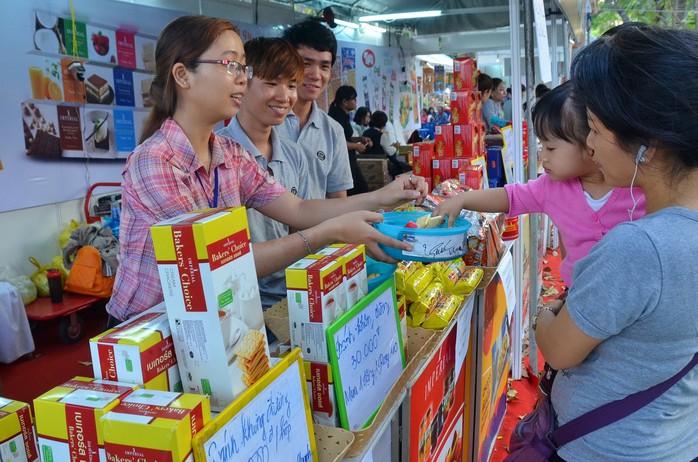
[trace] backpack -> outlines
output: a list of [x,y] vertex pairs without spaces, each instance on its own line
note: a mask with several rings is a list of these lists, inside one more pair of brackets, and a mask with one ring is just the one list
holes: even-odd
[[102,268],[102,259],[99,252],[95,247],[89,246],[83,246],[78,250],[65,286],[66,291],[103,298],[107,298],[111,297],[115,276],[104,276]]

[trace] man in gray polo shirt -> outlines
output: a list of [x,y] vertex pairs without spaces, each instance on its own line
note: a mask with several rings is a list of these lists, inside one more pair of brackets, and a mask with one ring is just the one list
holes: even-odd
[[318,21],[306,20],[285,30],[282,36],[294,46],[303,59],[305,67],[303,79],[298,88],[298,101],[293,105],[293,110],[279,128],[280,133],[297,142],[305,149],[308,157],[308,185],[310,198],[317,199],[321,198],[346,197],[346,191],[353,187],[347,147],[342,127],[326,113],[320,110],[315,102],[318,97],[325,92],[336,57],[337,43],[332,31]]
[[[276,126],[282,123],[297,98],[297,82],[302,78],[303,68],[302,60],[289,43],[279,38],[256,38],[245,43],[247,65],[253,67],[254,76],[249,82],[239,112],[219,134],[233,139],[254,157],[261,168],[269,172],[287,190],[303,199],[310,199],[307,177],[308,167],[307,154],[297,143],[277,133]],[[252,242],[262,242],[289,235],[289,230],[287,226],[250,209],[247,213]],[[266,309],[286,297],[285,273],[283,270],[259,279],[260,293],[263,308]]]

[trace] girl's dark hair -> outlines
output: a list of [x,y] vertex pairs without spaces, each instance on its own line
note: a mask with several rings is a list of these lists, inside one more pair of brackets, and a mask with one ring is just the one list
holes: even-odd
[[321,52],[330,52],[332,57],[331,60],[332,66],[335,63],[337,51],[337,42],[333,32],[323,24],[316,20],[312,19],[308,19],[292,26],[283,32],[282,37],[287,40],[297,49],[302,46],[308,47]]
[[532,112],[533,125],[537,137],[544,141],[555,138],[564,140],[576,146],[586,148],[586,141],[589,129],[584,111],[580,109],[573,98],[573,82],[568,81],[545,93],[533,107]]
[[369,127],[381,129],[385,127],[387,123],[388,119],[387,115],[384,111],[377,110],[372,113],[370,119],[369,123]]
[[[698,166],[698,80],[691,77],[698,75],[698,32],[686,30],[670,30],[638,23],[627,23],[609,30],[602,36],[581,50],[572,61],[572,73],[576,98],[599,119],[601,123],[615,135],[620,146],[634,157],[640,145],[655,146],[673,155],[672,175],[676,175]],[[678,73],[687,76],[680,85],[666,84],[676,80]]]
[[343,85],[338,87],[336,91],[334,100],[331,102],[330,107],[340,106],[343,100],[349,100],[357,98],[357,93],[354,87],[347,85]]
[[478,91],[483,93],[488,90],[493,90],[494,88],[493,79],[487,74],[482,73],[478,76],[477,81]]
[[175,64],[181,62],[190,70],[194,70],[199,66],[191,62],[197,60],[219,37],[224,31],[231,31],[237,33],[237,28],[227,20],[203,16],[182,16],[169,23],[161,32],[157,41],[155,56],[155,72],[150,90],[150,96],[153,102],[153,106],[149,115],[144,124],[139,143],[143,142],[159,129],[162,124],[167,118],[172,116],[177,108],[177,99],[176,86],[171,71]]
[[367,107],[363,107],[363,106],[356,109],[355,114],[353,118],[354,122],[360,125],[363,124],[366,115],[369,114],[370,116],[370,111]]
[[500,84],[504,83],[502,79],[498,78],[492,78],[492,90],[494,91]]

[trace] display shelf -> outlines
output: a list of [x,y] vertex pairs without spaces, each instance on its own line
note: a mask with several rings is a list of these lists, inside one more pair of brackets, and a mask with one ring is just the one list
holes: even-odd
[[146,68],[130,67],[115,63],[92,60],[88,59],[89,58],[76,57],[69,54],[64,54],[47,52],[39,50],[30,50],[26,54],[46,57],[44,58],[59,59],[70,58],[76,61],[81,61],[83,65],[93,65],[101,67],[113,69],[114,68],[124,68],[132,71],[150,74],[153,75],[155,74],[154,70],[144,69]]

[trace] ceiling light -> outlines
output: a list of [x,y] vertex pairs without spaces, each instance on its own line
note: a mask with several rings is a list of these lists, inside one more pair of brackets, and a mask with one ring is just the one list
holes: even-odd
[[382,21],[386,21],[402,19],[433,17],[442,16],[442,10],[430,10],[428,11],[419,11],[399,13],[387,14],[376,15],[359,17],[359,22]]
[[368,32],[383,33],[387,32],[387,29],[386,29],[382,27],[376,26],[369,24],[362,24],[361,27],[363,30]]
[[343,26],[353,29],[360,29],[366,32],[384,33],[387,32],[387,29],[369,24],[361,24],[361,25],[351,22],[339,19],[335,19],[335,24]]
[[342,26],[348,27],[354,29],[358,29],[360,26],[357,24],[339,19],[335,19],[335,23]]
[[450,56],[443,54],[430,54],[428,55],[418,55],[415,57],[419,60],[427,62],[433,64],[437,64],[447,66],[453,66],[453,60]]

